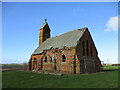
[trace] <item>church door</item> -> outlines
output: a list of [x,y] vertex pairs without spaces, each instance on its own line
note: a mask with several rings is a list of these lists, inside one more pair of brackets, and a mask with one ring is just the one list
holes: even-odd
[[92,59],[88,58],[90,59],[85,58],[87,59],[81,60],[81,64],[80,62],[81,66],[80,69],[81,67],[81,73],[94,73],[95,71],[95,61],[91,58]]

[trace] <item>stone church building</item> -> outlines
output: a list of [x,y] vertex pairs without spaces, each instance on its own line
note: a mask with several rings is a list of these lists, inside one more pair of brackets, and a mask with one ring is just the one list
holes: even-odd
[[99,72],[101,69],[101,64],[100,60],[98,56],[98,53],[93,40],[88,29],[89,28],[83,28],[67,32],[64,34],[54,37],[50,37],[50,31],[51,31],[49,26],[47,22],[46,21],[40,29],[39,40],[39,45],[37,48],[32,54],[28,63],[27,70],[30,71],[41,71],[56,72],[66,74],[73,74],[90,73]]

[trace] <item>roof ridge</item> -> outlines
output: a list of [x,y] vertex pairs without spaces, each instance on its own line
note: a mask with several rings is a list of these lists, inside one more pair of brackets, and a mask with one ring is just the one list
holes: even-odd
[[[65,34],[72,32],[79,30],[83,32],[86,32],[84,31],[88,28],[86,27],[78,29],[77,29],[70,31],[64,33],[60,35],[53,37],[46,39],[48,40],[58,37],[59,37]],[[43,41],[43,43],[44,43],[44,42]]]
[[[57,37],[58,37],[67,33],[73,32],[74,31],[81,30],[81,31],[85,29],[87,29],[87,27],[82,28],[78,29],[77,29],[70,31],[64,33],[60,35],[54,36]],[[55,37],[50,37],[53,38]]]
[[46,24],[47,25],[49,23],[46,22],[44,23],[43,23],[42,27],[40,29],[44,28]]

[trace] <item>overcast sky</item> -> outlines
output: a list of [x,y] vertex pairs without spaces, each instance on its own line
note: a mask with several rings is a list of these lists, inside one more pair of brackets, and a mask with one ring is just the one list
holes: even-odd
[[3,40],[3,63],[17,63],[28,62],[30,56],[33,52],[38,46],[39,30],[42,25],[43,25],[45,17],[48,21],[48,23],[51,29],[51,36],[54,37],[54,36],[62,34],[69,31],[85,27],[88,27],[95,43],[98,53],[100,60],[105,62],[106,63],[117,63],[118,61],[118,9],[118,3],[116,2],[88,2],[72,3],[74,2],[69,3],[65,2],[61,3],[55,3],[49,2],[51,3],[46,3],[36,2],[38,3],[30,2],[23,2],[13,3],[4,2],[2,5],[2,17],[3,21],[2,24],[3,32],[2,30]]

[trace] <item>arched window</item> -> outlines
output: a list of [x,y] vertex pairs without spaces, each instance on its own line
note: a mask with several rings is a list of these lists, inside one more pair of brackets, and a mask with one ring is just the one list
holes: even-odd
[[43,56],[40,60],[40,70],[42,70],[43,66]]
[[36,58],[34,58],[34,61],[36,61]]
[[65,62],[66,60],[66,59],[65,55],[62,55],[62,61]]
[[52,62],[52,57],[50,57],[50,62]]
[[45,62],[47,62],[47,57],[45,57]]
[[36,69],[37,65],[37,61],[35,57],[34,60],[34,67],[32,68]]

